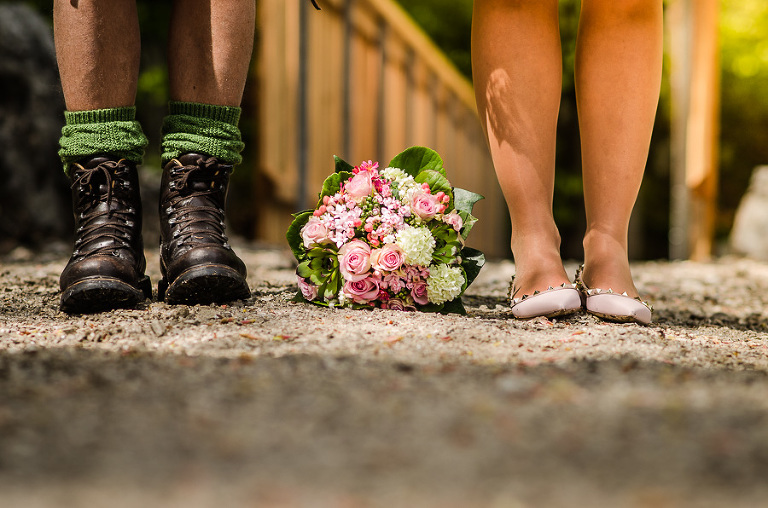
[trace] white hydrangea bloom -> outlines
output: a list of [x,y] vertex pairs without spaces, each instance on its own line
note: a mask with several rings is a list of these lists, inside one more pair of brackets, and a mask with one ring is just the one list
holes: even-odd
[[452,267],[444,264],[430,266],[430,274],[427,280],[427,295],[430,302],[436,304],[441,304],[453,300],[461,294],[462,287],[465,281],[464,277],[460,268],[456,267]]
[[397,191],[400,199],[403,203],[410,204],[415,194],[422,191],[422,186],[413,179],[413,177],[408,176],[407,179],[400,182]]
[[410,176],[405,173],[405,172],[398,168],[388,167],[383,170],[379,173],[386,179],[394,182],[398,182]]
[[417,183],[412,176],[397,168],[388,167],[381,172],[380,174],[389,180],[395,183],[395,192],[402,203],[410,203],[414,193],[415,193],[421,190],[421,184]]
[[397,238],[395,243],[402,249],[405,255],[405,262],[408,264],[427,266],[431,263],[434,250],[436,243],[428,228],[424,227],[415,227],[407,226],[397,233]]

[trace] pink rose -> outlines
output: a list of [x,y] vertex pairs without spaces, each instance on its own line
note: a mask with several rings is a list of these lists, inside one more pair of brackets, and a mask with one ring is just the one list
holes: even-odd
[[460,215],[454,210],[449,214],[448,214],[443,217],[443,221],[447,224],[453,227],[456,232],[460,232],[463,225],[463,221]]
[[416,303],[420,305],[427,305],[429,302],[427,295],[427,284],[424,282],[415,282],[411,291],[411,295]]
[[366,304],[375,300],[376,300],[379,295],[379,285],[377,280],[371,277],[369,277],[356,281],[347,281],[344,286],[343,290],[346,296],[352,299],[355,303],[362,304]]
[[405,304],[401,299],[397,298],[391,298],[387,303],[387,308],[391,310],[404,311],[405,309]]
[[370,195],[373,188],[371,172],[363,171],[349,179],[345,186],[345,193],[357,202]]
[[301,235],[305,247],[309,248],[313,245],[317,245],[329,242],[328,231],[326,227],[318,217],[311,217],[301,230]]
[[423,192],[419,192],[413,195],[411,202],[411,210],[419,217],[423,220],[427,220],[433,218],[439,211],[440,201],[436,196]]
[[387,244],[380,249],[376,249],[371,252],[371,264],[375,269],[390,272],[397,270],[403,264],[405,255],[401,248],[396,244]]
[[307,301],[314,301],[317,297],[318,291],[318,287],[314,285],[309,283],[302,277],[298,277],[298,285],[303,296]]
[[371,249],[366,243],[360,240],[353,240],[339,248],[339,255],[340,271],[346,280],[356,282],[368,277],[368,272],[371,267],[370,257]]
[[394,298],[389,300],[386,308],[393,310],[412,312],[417,311],[417,309],[414,305],[414,303],[409,297],[404,300],[399,298]]

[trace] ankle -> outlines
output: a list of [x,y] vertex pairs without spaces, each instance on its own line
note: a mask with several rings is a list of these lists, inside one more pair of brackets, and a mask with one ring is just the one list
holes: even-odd
[[586,232],[583,241],[583,245],[585,256],[585,260],[591,257],[599,258],[604,257],[614,257],[618,255],[624,257],[628,257],[628,243],[626,238],[626,234],[619,234],[595,229]]
[[581,278],[588,287],[606,290],[611,289],[615,292],[621,293],[626,292],[629,296],[636,297],[638,293],[633,281],[629,264],[626,240],[603,232],[593,231],[585,235],[583,246],[585,254],[584,270]]

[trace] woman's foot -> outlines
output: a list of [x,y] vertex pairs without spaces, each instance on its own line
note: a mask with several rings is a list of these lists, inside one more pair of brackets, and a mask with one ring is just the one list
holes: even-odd
[[588,233],[585,237],[584,242],[585,262],[581,277],[586,286],[592,288],[599,288],[621,294],[625,293],[632,298],[637,298],[639,294],[634,284],[631,273],[626,246],[607,235],[598,233]]
[[571,283],[566,273],[559,255],[559,248],[541,248],[527,250],[515,249],[515,261],[516,273],[513,278],[509,293],[509,297],[513,315],[520,319],[528,319],[541,316],[553,317],[571,314],[581,309],[581,300],[578,292]]
[[529,236],[526,242],[516,242],[513,238],[512,247],[515,264],[515,275],[510,295],[520,299],[525,295],[532,295],[536,292],[546,291],[550,287],[557,287],[571,282],[563,266],[559,250],[560,238],[555,229],[554,234],[538,239],[533,239]]
[[634,322],[642,324],[650,324],[652,317],[652,308],[640,299],[632,279],[626,249],[621,242],[613,241],[610,237],[592,234],[584,239],[586,263],[577,271],[576,282],[585,297],[585,307],[587,312],[605,320],[620,322]]

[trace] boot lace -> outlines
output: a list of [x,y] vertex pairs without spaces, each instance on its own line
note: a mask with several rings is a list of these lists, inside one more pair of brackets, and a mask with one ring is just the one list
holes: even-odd
[[[168,222],[173,229],[173,239],[178,247],[186,244],[221,246],[229,248],[228,239],[225,233],[225,211],[220,207],[215,205],[215,199],[204,199],[203,201],[212,204],[200,205],[192,205],[196,198],[206,198],[222,192],[223,185],[231,170],[219,167],[218,162],[213,158],[198,160],[195,165],[177,166],[170,170],[169,205],[166,210],[169,217]],[[208,185],[205,190],[192,187],[195,182],[203,182]]]
[[[80,192],[88,194],[86,209],[80,212],[73,256],[85,256],[103,253],[115,254],[118,249],[131,247],[132,231],[136,211],[124,197],[123,190],[128,189],[128,183],[121,178],[128,170],[122,159],[118,161],[106,161],[93,168],[86,168],[76,163],[75,177],[72,184],[72,189],[79,188]],[[106,184],[107,193],[100,192],[98,176],[102,176]],[[122,205],[112,210],[113,201]],[[100,203],[106,203],[106,209],[99,209]]]

